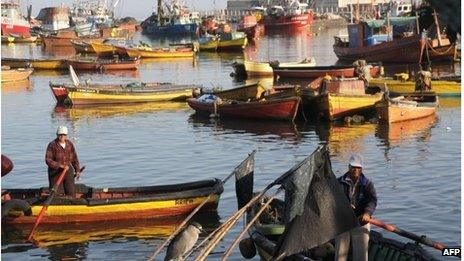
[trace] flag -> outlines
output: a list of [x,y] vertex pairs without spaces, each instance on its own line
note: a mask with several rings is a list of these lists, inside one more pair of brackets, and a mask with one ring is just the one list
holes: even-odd
[[285,212],[284,219],[286,226],[280,241],[274,254],[275,257],[280,257],[289,256],[312,248],[323,244],[334,238],[338,235],[360,225],[358,221],[332,170],[328,150],[325,146],[321,146],[307,158],[296,166],[278,180],[285,190]]
[[251,200],[253,196],[254,172],[254,159],[255,151],[253,151],[247,158],[234,169],[233,173],[235,173],[236,183],[235,185],[238,204],[238,209],[241,209],[245,205]]

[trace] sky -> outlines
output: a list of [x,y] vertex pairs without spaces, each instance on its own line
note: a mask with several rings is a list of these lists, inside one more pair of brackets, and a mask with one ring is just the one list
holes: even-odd
[[[155,0],[121,0],[116,8],[115,13],[116,17],[122,17],[129,16],[134,17],[139,20],[143,20],[151,14],[153,9],[156,5],[157,1]],[[74,0],[21,0],[22,11],[25,16],[26,14],[26,6],[32,4],[32,16],[36,16],[39,12],[41,8],[55,6],[59,6],[62,4],[71,7]],[[192,10],[203,11],[217,9],[225,9],[226,7],[227,0],[184,0],[185,4]],[[111,0],[107,1],[111,4]]]

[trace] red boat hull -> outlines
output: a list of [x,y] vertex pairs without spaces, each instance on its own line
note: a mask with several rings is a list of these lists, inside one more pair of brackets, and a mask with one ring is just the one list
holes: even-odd
[[420,36],[415,35],[410,37],[404,38],[369,46],[357,47],[351,48],[342,46],[336,41],[334,45],[334,52],[340,60],[344,60],[353,61],[361,59],[365,60],[368,62],[391,62],[416,63],[421,61],[425,45],[425,39],[421,39]]
[[[249,102],[225,104],[217,105],[217,113],[222,116],[238,118],[246,118],[268,120],[294,120],[297,112],[300,101],[300,97],[293,97],[277,100],[273,100],[261,102]],[[200,101],[194,98],[187,99],[187,101],[190,107],[196,111],[197,113],[210,114],[214,113],[214,104]]]
[[140,64],[140,60],[138,58],[137,60],[129,61],[121,61],[107,62],[103,62],[95,61],[97,62],[77,61],[69,61],[69,65],[72,65],[74,69],[79,70],[136,70],[139,64]]
[[62,87],[52,87],[51,89],[53,94],[57,101],[57,103],[61,104],[65,103],[65,101],[67,98],[68,92],[66,88]]
[[2,35],[9,35],[10,33],[20,35],[26,36],[30,36],[30,27],[28,26],[18,25],[3,23],[1,25],[1,29]]
[[266,29],[296,29],[308,26],[312,23],[313,19],[313,17],[312,13],[304,13],[306,14],[294,15],[274,17],[272,16],[267,16],[264,18],[264,22]]

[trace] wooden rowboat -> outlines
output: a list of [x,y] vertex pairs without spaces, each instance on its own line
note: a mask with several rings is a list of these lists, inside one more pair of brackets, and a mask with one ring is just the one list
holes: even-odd
[[16,69],[11,69],[8,67],[2,66],[1,73],[1,81],[2,83],[19,81],[23,81],[25,80],[32,74],[33,70],[32,68],[26,69],[22,68]]
[[[82,185],[78,185],[76,198],[62,197],[55,197],[40,224],[47,224],[108,221],[163,218],[172,217],[188,214],[212,193],[213,195],[204,206],[202,210],[216,210],[220,196],[223,191],[223,184],[221,180],[213,179],[194,182],[170,185],[135,187],[105,188],[95,188]],[[29,205],[32,213],[26,211],[18,213],[14,211],[2,212],[2,223],[11,224],[33,224],[43,205],[43,201],[48,197],[49,191],[47,187],[37,189],[7,189],[6,194],[2,192],[2,210],[7,202],[13,200],[18,200]]]
[[91,37],[79,37],[74,34],[75,35],[69,34],[70,35],[67,34],[63,36],[56,36],[50,35],[46,36],[42,36],[42,40],[45,47],[48,48],[69,47],[73,47],[72,40],[78,40],[90,42],[102,42],[105,38],[99,37],[101,36]]
[[33,59],[11,58],[3,58],[1,59],[2,65],[8,66],[12,68],[23,68],[28,67],[33,68],[38,70],[45,69],[47,70],[52,69],[50,70],[57,69],[63,69],[67,68],[67,64],[65,59]]
[[96,70],[94,71],[101,70],[136,70],[139,64],[140,64],[140,60],[138,59],[120,60],[116,59],[116,60],[112,59],[108,60],[104,59],[90,60],[78,59],[80,60],[68,60],[68,64],[72,66],[77,70]]
[[269,120],[284,120],[293,121],[296,115],[300,101],[300,97],[292,97],[280,99],[245,102],[237,101],[229,101],[219,102],[211,101],[206,101],[201,99],[193,98],[187,99],[188,105],[199,114],[204,114],[208,115],[213,114],[218,114],[225,117],[242,118]]
[[401,96],[393,98],[387,97],[387,92],[381,101],[378,101],[375,105],[378,115],[380,121],[388,123],[392,123],[411,120],[428,117],[429,116],[435,114],[438,103],[438,97],[434,94],[430,94],[412,93],[406,96]]
[[59,104],[85,105],[106,104],[136,103],[145,102],[179,101],[183,101],[192,96],[192,89],[200,86],[186,85],[176,85],[169,83],[161,83],[154,82],[150,83],[113,84],[102,84],[80,85],[76,87],[72,85],[59,83],[51,83],[49,84],[53,94]]
[[[415,82],[407,80],[408,81],[397,80],[390,78],[372,78],[369,82],[369,86],[375,86],[382,87],[386,84],[391,94],[404,94],[411,93],[415,91]],[[438,96],[449,97],[461,97],[461,83],[457,81],[433,80],[431,84],[433,90]]]
[[126,47],[125,50],[128,56],[134,58],[138,57],[145,58],[180,58],[193,57],[195,53],[192,48],[187,48],[183,47],[179,48],[161,48],[157,49],[147,48],[134,48]]

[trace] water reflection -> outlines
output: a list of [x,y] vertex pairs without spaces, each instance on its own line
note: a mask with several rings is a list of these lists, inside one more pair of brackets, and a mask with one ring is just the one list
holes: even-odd
[[[86,257],[87,249],[90,242],[111,241],[124,239],[128,241],[141,240],[159,240],[168,237],[177,228],[186,216],[180,216],[163,219],[141,220],[136,221],[130,220],[122,220],[115,222],[81,223],[83,224],[60,224],[48,225],[44,224],[39,226],[34,236],[34,244],[41,248],[46,248],[49,252],[51,260],[63,260],[63,258],[80,259]],[[8,245],[23,244],[29,232],[30,227],[18,226],[4,226],[2,229],[2,245]],[[220,217],[216,211],[199,213],[191,220],[200,223],[206,232],[201,237],[212,231],[220,225],[219,220]],[[15,248],[2,249],[2,252],[13,252]]]
[[413,138],[419,141],[429,141],[431,137],[431,129],[437,121],[436,115],[431,115],[431,116],[424,118],[413,120],[389,124],[378,124],[375,135],[378,137],[385,146],[387,150],[391,149],[393,147],[400,146],[404,143],[408,143]]
[[343,161],[347,161],[350,155],[355,152],[365,154],[366,146],[369,142],[365,140],[374,136],[376,125],[374,124],[344,125],[340,123],[320,122],[315,126],[316,133],[319,137],[320,141],[324,141],[328,143],[330,147],[330,151],[336,156],[340,157]]
[[244,133],[250,133],[259,136],[266,136],[271,135],[274,137],[267,137],[270,141],[276,138],[290,140],[297,142],[303,138],[303,134],[298,129],[294,123],[282,121],[261,121],[230,119],[211,119],[192,114],[189,118],[188,122],[191,124],[194,129],[204,128],[216,134],[237,133],[235,134]]
[[28,78],[24,80],[12,82],[6,82],[1,84],[1,86],[2,94],[13,93],[27,92],[31,92],[33,90],[31,82]]
[[444,98],[440,97],[439,102],[439,107],[446,108],[457,108],[461,106],[461,99],[459,98]]
[[129,104],[116,104],[88,106],[74,106],[70,107],[60,106],[56,106],[53,111],[52,116],[56,118],[64,118],[70,121],[77,121],[84,118],[89,119],[96,119],[105,117],[124,116],[145,113],[152,113],[160,111],[170,111],[175,110],[188,109],[186,102],[151,102],[153,103]]

